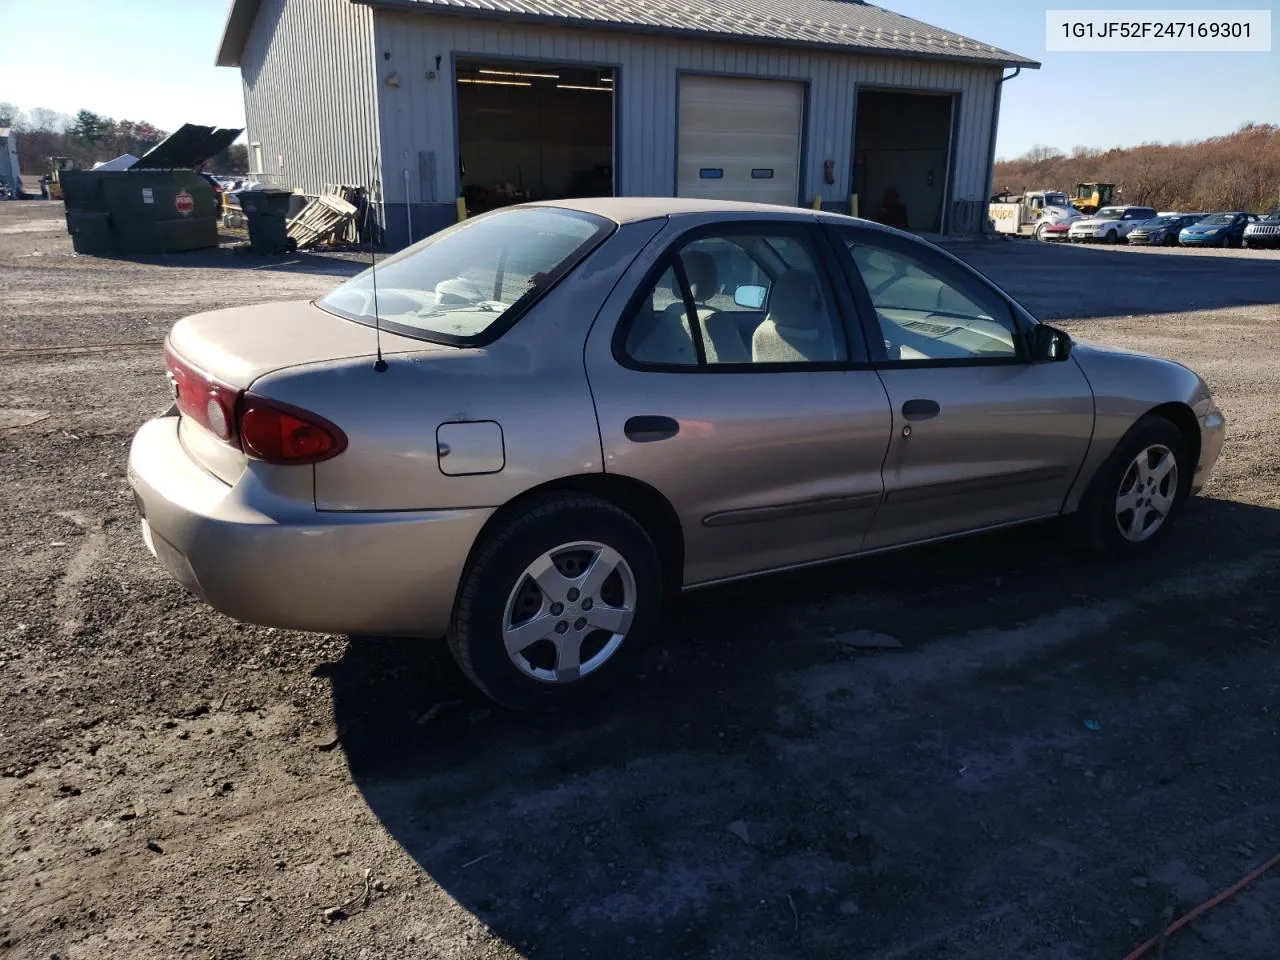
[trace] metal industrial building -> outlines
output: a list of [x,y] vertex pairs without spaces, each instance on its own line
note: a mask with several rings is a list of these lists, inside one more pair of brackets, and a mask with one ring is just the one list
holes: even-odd
[[279,186],[317,193],[328,183],[370,184],[380,200],[388,244],[398,247],[457,220],[460,197],[470,213],[526,199],[616,194],[731,198],[848,210],[853,202],[865,217],[886,209],[913,231],[955,233],[980,230],[985,219],[1004,69],[1039,66],[1033,61],[855,0],[233,0],[216,63],[241,68],[252,169]]

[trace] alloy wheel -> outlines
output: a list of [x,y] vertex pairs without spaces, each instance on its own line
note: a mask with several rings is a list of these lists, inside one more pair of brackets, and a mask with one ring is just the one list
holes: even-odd
[[1115,506],[1116,524],[1122,536],[1130,542],[1141,543],[1151,538],[1163,525],[1172,511],[1177,496],[1179,476],[1176,457],[1168,447],[1162,444],[1153,444],[1140,452],[1130,464],[1121,481],[1117,494]]
[[600,669],[619,650],[634,620],[637,589],[633,571],[619,552],[599,542],[583,541],[561,545],[542,554],[523,571],[509,595],[502,620],[506,652],[514,665],[526,676],[548,683],[569,684]]

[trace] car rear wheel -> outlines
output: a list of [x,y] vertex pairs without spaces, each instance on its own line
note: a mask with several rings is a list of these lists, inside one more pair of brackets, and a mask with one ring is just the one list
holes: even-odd
[[449,635],[450,649],[462,670],[489,698],[514,709],[551,708],[592,698],[635,675],[637,660],[656,623],[662,605],[663,577],[657,551],[642,527],[622,509],[595,497],[566,493],[537,500],[489,534],[478,548],[464,577]]
[[1116,244],[1120,243],[1120,238],[1118,232],[1113,230],[1108,232],[1106,236],[1106,242],[1110,244]]
[[1189,491],[1192,467],[1185,437],[1174,424],[1160,416],[1148,415],[1140,420],[1117,445],[1111,456],[1097,472],[1076,513],[1069,518],[1072,538],[1079,547],[1096,554],[1119,555],[1150,549],[1150,545],[1165,536]]

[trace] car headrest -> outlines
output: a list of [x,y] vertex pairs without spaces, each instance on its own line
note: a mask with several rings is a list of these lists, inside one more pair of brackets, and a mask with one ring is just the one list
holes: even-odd
[[774,282],[769,297],[769,318],[776,325],[802,330],[818,328],[824,324],[823,305],[816,277],[807,271],[793,268],[781,274]]
[[713,256],[705,251],[687,251],[681,256],[695,301],[701,302],[709,299],[719,292],[718,266]]

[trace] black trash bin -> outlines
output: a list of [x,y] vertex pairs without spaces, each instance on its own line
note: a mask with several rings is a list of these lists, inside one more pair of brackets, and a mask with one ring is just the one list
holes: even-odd
[[256,254],[275,255],[296,251],[296,242],[287,236],[287,215],[293,194],[287,190],[268,190],[241,191],[237,196],[247,221],[251,248]]

